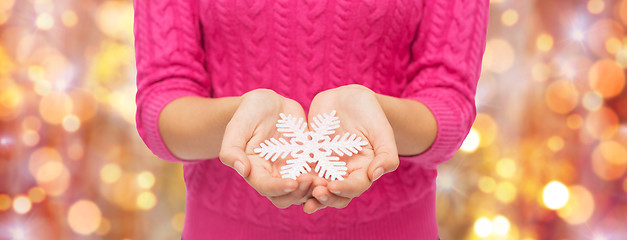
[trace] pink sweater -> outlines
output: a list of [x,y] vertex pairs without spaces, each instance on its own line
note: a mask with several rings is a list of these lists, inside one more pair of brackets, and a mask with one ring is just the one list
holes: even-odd
[[257,88],[269,88],[302,104],[307,113],[312,98],[320,91],[352,83],[364,85],[378,93],[420,101],[430,108],[436,118],[438,130],[437,138],[428,151],[416,156],[401,157],[399,169],[383,176],[344,209],[327,208],[310,215],[303,213],[301,205],[279,210],[253,189],[233,170],[216,159],[184,163],[184,176],[187,190],[184,239],[438,239],[435,207],[437,166],[452,157],[469,131],[476,114],[474,99],[486,38],[488,0],[261,0],[236,1],[226,0],[135,0],[135,41],[137,64],[137,128],[146,145],[159,157],[168,161],[180,161],[166,148],[158,130],[158,117],[164,106],[174,99],[184,96],[222,97],[239,95]]

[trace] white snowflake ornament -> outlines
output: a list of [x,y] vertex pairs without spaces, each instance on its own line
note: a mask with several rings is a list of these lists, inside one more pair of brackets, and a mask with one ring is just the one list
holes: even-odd
[[340,156],[356,154],[364,148],[361,148],[369,143],[354,134],[346,133],[342,136],[336,135],[332,138],[329,136],[338,128],[340,123],[339,118],[335,116],[336,112],[334,109],[330,114],[320,114],[314,117],[311,125],[314,131],[306,131],[307,125],[303,118],[298,118],[281,113],[277,125],[277,131],[282,133],[282,136],[292,138],[288,141],[281,137],[278,140],[274,138],[267,140],[260,144],[260,148],[255,148],[254,152],[266,159],[274,162],[280,157],[283,159],[289,155],[293,158],[286,161],[287,165],[281,167],[281,174],[283,178],[290,178],[295,179],[302,174],[312,170],[308,163],[316,163],[315,171],[319,176],[332,180],[343,180],[343,177],[347,172],[346,162],[339,161],[339,156],[332,156],[333,151]]

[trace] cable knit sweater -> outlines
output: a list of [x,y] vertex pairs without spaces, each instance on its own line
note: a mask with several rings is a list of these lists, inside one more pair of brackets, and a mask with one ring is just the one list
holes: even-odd
[[[135,0],[135,41],[137,64],[137,126],[140,136],[154,153],[164,160],[184,162],[184,175],[187,191],[184,239],[436,239],[438,235],[435,208],[437,165],[451,158],[467,135],[476,115],[474,99],[486,37],[488,0],[242,0]],[[363,84],[378,93],[422,102],[432,111],[437,122],[438,133],[434,143],[426,152],[416,156],[403,157],[397,170],[382,177],[344,209],[327,208],[310,215],[303,213],[301,205],[279,210],[253,189],[233,170],[216,159],[188,162],[175,158],[165,145],[158,130],[158,117],[164,106],[174,99],[185,96],[219,97],[236,96],[257,88],[269,88],[284,96],[297,100],[307,112],[311,101],[318,92],[350,83]]]

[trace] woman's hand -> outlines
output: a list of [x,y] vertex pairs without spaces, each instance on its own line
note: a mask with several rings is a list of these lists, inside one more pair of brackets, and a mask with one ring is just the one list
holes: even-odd
[[398,153],[393,130],[376,98],[376,94],[366,87],[359,85],[348,85],[318,93],[312,101],[309,113],[310,117],[335,110],[340,120],[340,127],[336,130],[336,134],[354,133],[370,142],[357,154],[350,157],[346,156],[339,158],[347,163],[348,175],[343,181],[327,181],[323,179],[315,179],[312,194],[314,198],[307,200],[304,206],[304,212],[312,213],[326,206],[341,208],[346,207],[352,199],[359,196],[370,187],[373,182],[386,173],[396,170],[399,163]]
[[305,117],[304,111],[298,102],[284,97],[271,90],[257,89],[244,94],[238,107],[232,118],[226,127],[220,152],[219,157],[224,164],[233,168],[260,194],[267,197],[277,208],[286,208],[293,204],[301,204],[311,197],[313,176],[305,173],[295,180],[282,178],[280,174],[280,167],[286,164],[284,159],[279,159],[273,162],[260,157],[253,149],[259,147],[260,143],[267,139],[280,137],[280,133],[276,131],[276,123],[280,113],[290,114],[297,117]]

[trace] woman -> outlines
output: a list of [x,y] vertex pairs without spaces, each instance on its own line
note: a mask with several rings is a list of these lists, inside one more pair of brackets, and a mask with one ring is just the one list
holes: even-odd
[[[326,0],[252,0],[248,1],[178,0],[135,0],[135,41],[137,64],[137,128],[147,146],[161,159],[183,162],[187,193],[183,239],[438,239],[435,212],[435,183],[437,165],[451,158],[467,135],[476,115],[474,99],[486,38],[488,1],[450,0],[392,0],[370,1]],[[270,162],[258,156],[253,150],[265,139],[282,136],[276,131],[276,122],[281,112],[306,119],[335,109],[341,122],[337,133],[354,132],[369,142],[358,155],[341,158],[347,163],[348,173],[344,181],[329,181],[313,174],[304,174],[295,179],[281,178],[279,172],[286,159]]]

